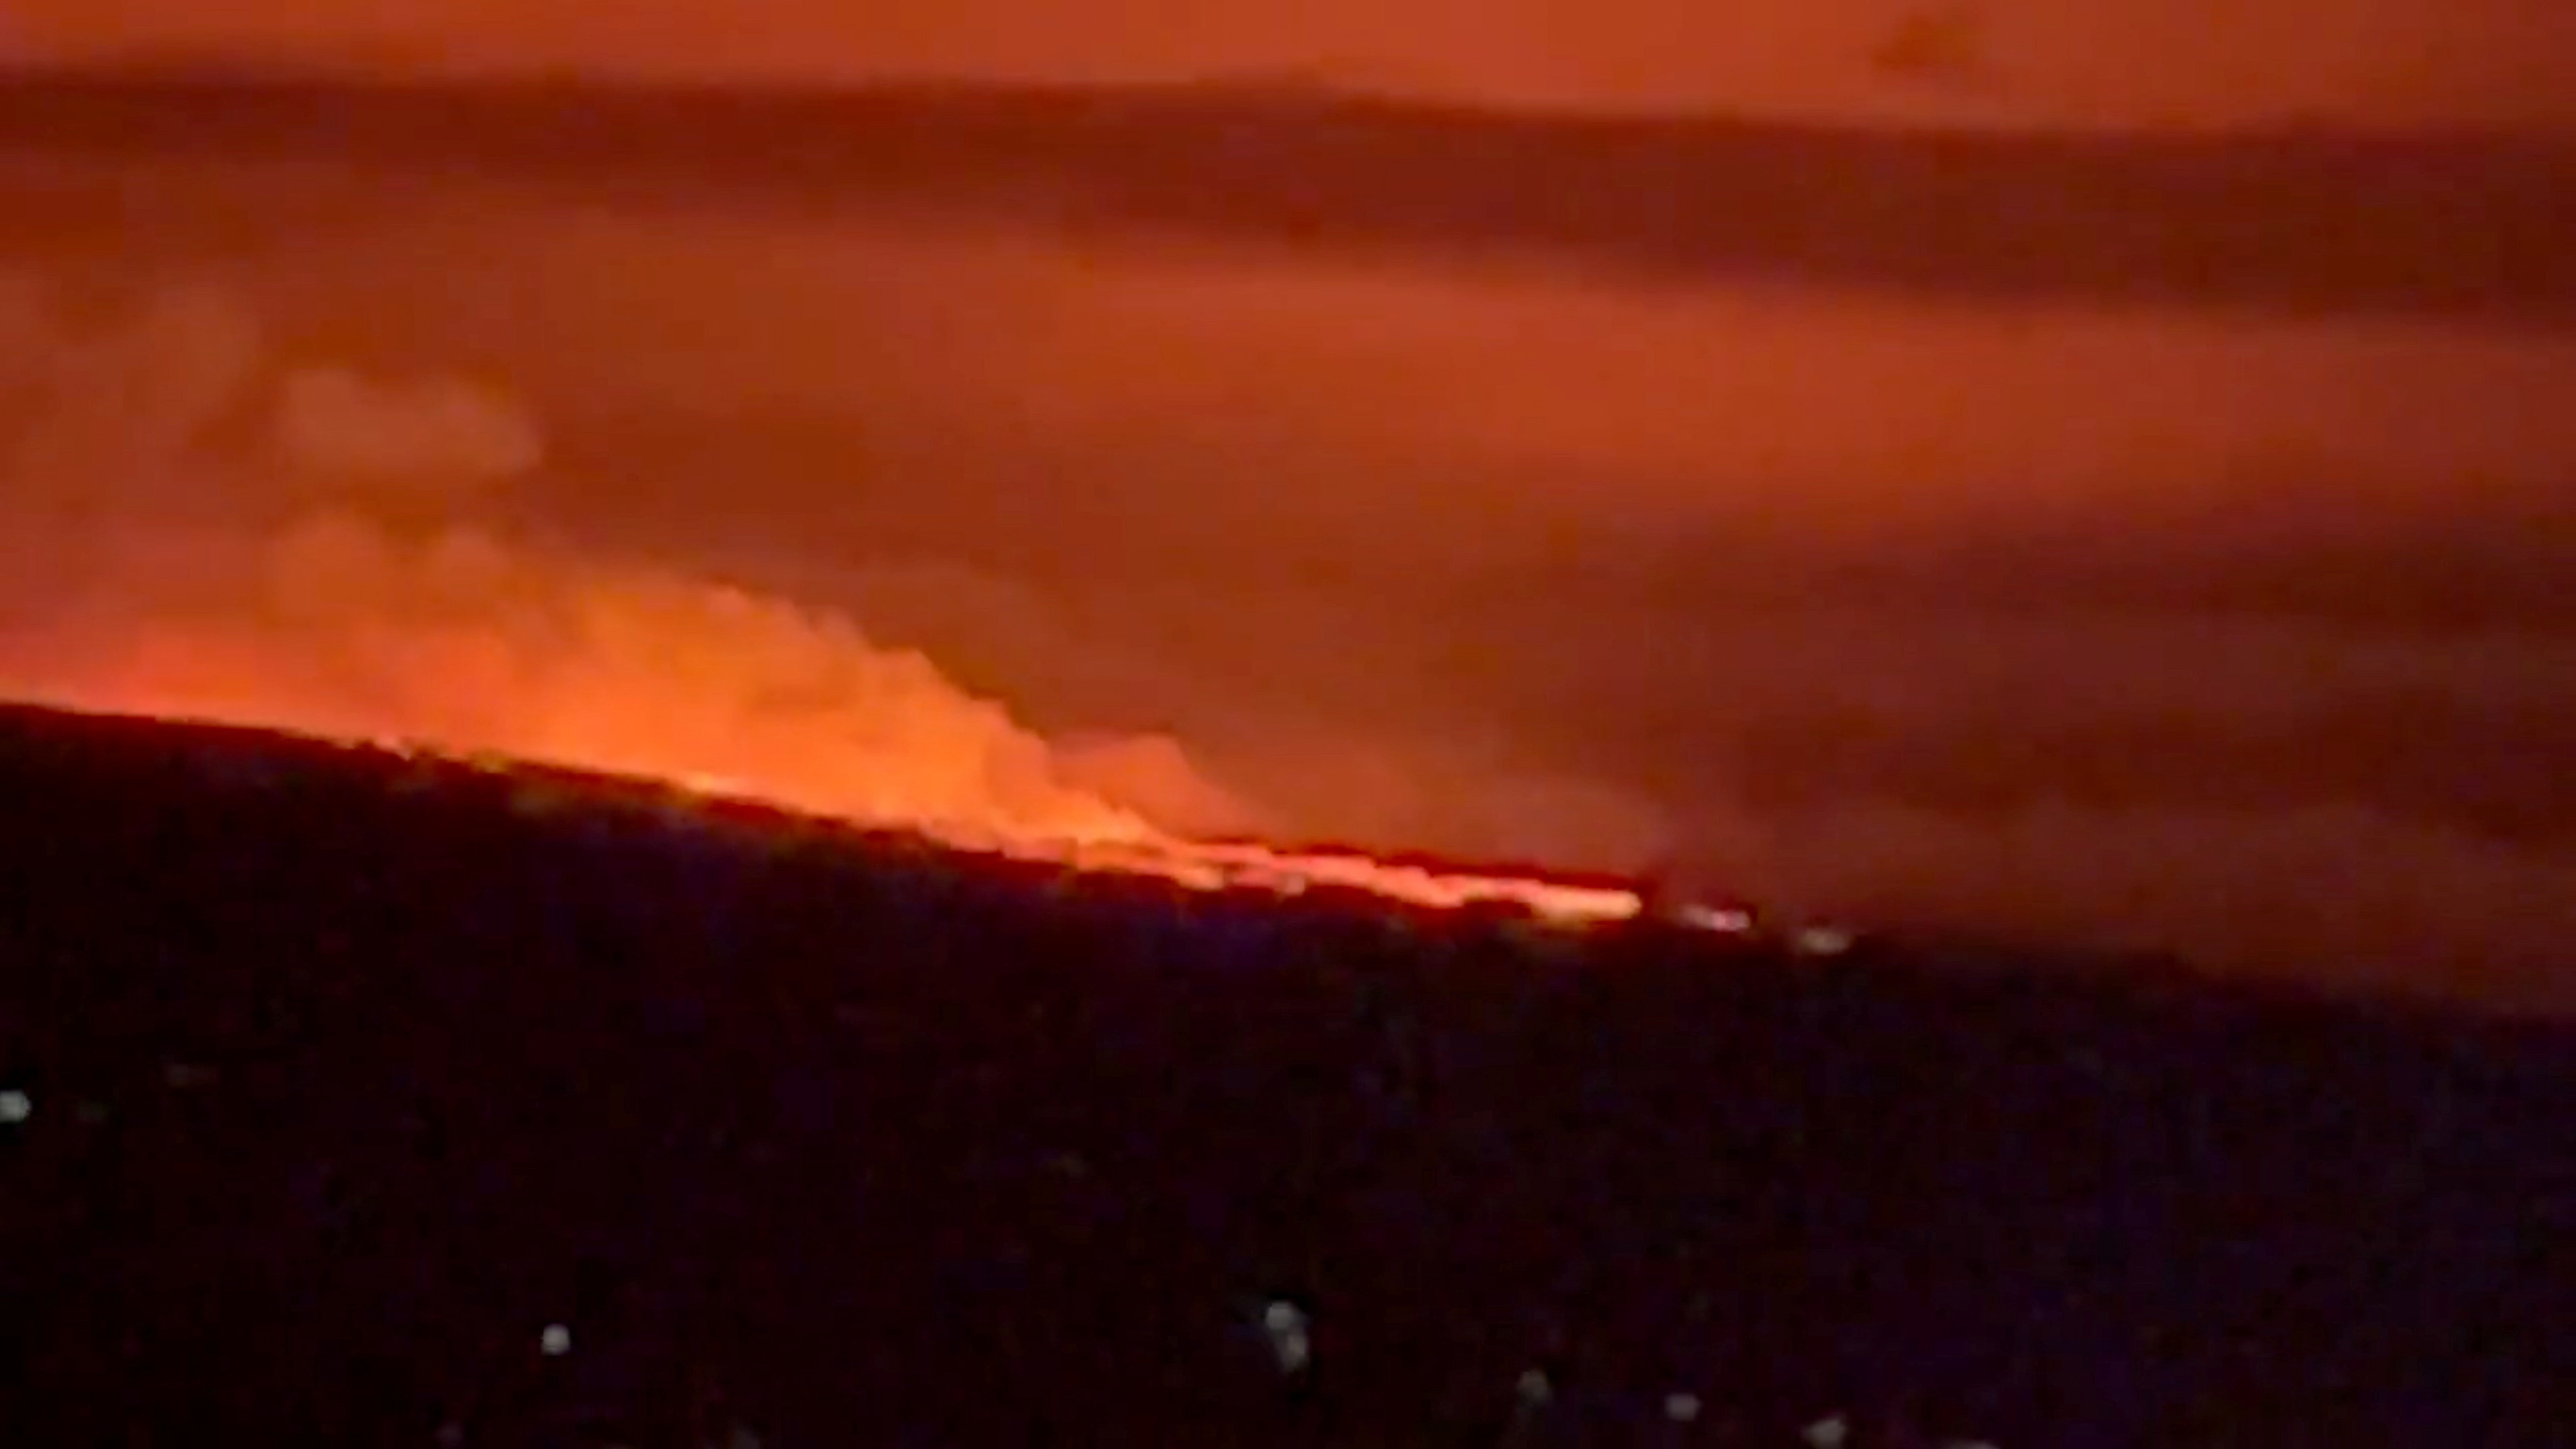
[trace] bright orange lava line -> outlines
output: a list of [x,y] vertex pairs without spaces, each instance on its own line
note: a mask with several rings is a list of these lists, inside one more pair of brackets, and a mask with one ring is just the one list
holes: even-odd
[[[1617,887],[1576,886],[1534,878],[1445,871],[1375,859],[1363,854],[1288,851],[1255,844],[1200,842],[1164,833],[1129,815],[1132,828],[1065,836],[904,820],[871,820],[823,813],[851,824],[900,826],[956,848],[1061,864],[1074,869],[1154,876],[1197,890],[1262,889],[1293,896],[1312,886],[1338,886],[1365,891],[1419,907],[1451,911],[1482,903],[1517,904],[1545,923],[1573,927],[1631,919],[1644,909],[1638,893]],[[701,776],[651,776],[656,781],[707,803],[738,801],[815,814],[789,792],[774,792]],[[440,752],[380,741],[377,746],[415,754]]]
[[991,700],[970,696],[921,655],[877,646],[847,620],[782,600],[668,575],[579,562],[457,531],[416,546],[361,522],[327,521],[261,544],[248,559],[189,537],[179,555],[214,558],[214,593],[157,617],[42,634],[0,653],[0,692],[67,709],[271,730],[344,745],[400,740],[399,752],[530,764],[661,783],[709,800],[735,799],[868,828],[899,828],[963,849],[1162,878],[1199,889],[1345,887],[1430,909],[1516,904],[1545,921],[1574,926],[1637,916],[1643,903],[1628,891],[1331,854],[1186,840],[1111,798],[1059,779],[1050,747]]
[[[718,778],[685,771],[662,771],[627,760],[585,759],[572,750],[566,758],[523,761],[650,782],[709,804],[740,801],[858,826],[903,828],[952,848],[1057,864],[1077,870],[1152,876],[1195,890],[1264,889],[1289,897],[1314,886],[1344,886],[1424,909],[1453,910],[1484,903],[1519,905],[1545,924],[1574,928],[1635,918],[1644,905],[1635,891],[1391,863],[1358,853],[1289,851],[1255,844],[1199,842],[1159,831],[1130,812],[1110,810],[1075,834],[1052,834],[1023,827],[870,816],[822,805],[791,785]],[[330,744],[369,747],[414,758],[445,759],[508,772],[517,761],[504,755],[287,725],[232,710],[87,705],[74,699],[45,702],[182,723],[256,728]]]

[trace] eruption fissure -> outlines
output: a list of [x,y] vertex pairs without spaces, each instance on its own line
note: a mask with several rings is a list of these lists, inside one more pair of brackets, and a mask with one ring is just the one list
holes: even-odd
[[[0,694],[68,708],[270,728],[345,741],[398,741],[439,754],[502,757],[634,777],[1086,868],[1150,872],[1193,886],[1341,884],[1436,908],[1504,900],[1551,919],[1580,921],[1634,914],[1638,898],[1622,891],[1380,863],[1367,857],[1196,843],[1119,798],[1115,750],[1095,753],[1080,785],[1067,780],[1058,751],[993,701],[970,695],[920,653],[883,647],[846,617],[727,585],[513,542],[474,522],[480,497],[545,465],[544,433],[504,391],[464,378],[386,379],[275,358],[251,312],[218,291],[179,290],[150,298],[121,328],[86,337],[62,329],[36,289],[15,288],[9,351],[39,385],[0,390],[18,406],[8,482],[13,497],[75,505],[28,509],[12,533],[81,553],[80,578],[29,599],[0,639]],[[213,523],[177,522],[166,492],[175,480],[212,505]],[[1168,750],[1139,752],[1165,772],[1189,766]]]

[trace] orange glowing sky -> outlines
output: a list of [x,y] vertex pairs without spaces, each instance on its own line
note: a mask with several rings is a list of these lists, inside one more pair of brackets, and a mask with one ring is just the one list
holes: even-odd
[[[1609,232],[1537,259],[1514,252],[1470,188],[1457,225],[1372,241],[1369,214],[1402,216],[1459,153],[1360,167],[1323,214],[1281,222],[1299,157],[1345,145],[1347,117],[1226,92],[1188,124],[1262,156],[1184,238],[1149,226],[1088,232],[1051,213],[1081,189],[1152,192],[1152,145],[1068,161],[1049,147],[1112,100],[968,90],[968,111],[900,96],[766,112],[735,97],[637,89],[581,145],[541,154],[593,112],[497,109],[465,91],[343,97],[330,125],[288,100],[280,142],[159,87],[85,114],[22,88],[0,121],[0,667],[31,692],[399,732],[427,720],[451,741],[766,788],[860,814],[987,799],[1065,825],[1099,798],[1184,832],[1338,840],[1582,869],[1676,862],[1703,882],[1830,915],[2177,947],[2220,961],[2429,972],[2466,989],[2576,1001],[2576,280],[2551,244],[2571,168],[2563,152],[2134,137],[1965,146],[1871,128],[1893,118],[2043,125],[2226,123],[2299,112],[2387,124],[2576,118],[2576,73],[2550,38],[2556,8],[2310,0],[2227,8],[1989,6],[1973,64],[1891,75],[1869,53],[1900,26],[1894,6],[1692,10],[1689,24],[1614,0],[1574,12],[1501,4],[564,5],[199,10],[176,0],[19,7],[26,53],[433,64],[608,74],[898,72],[1089,80],[1258,72],[1491,99],[1788,110],[1863,121],[1813,134],[1706,124],[1758,186],[1725,262],[1660,272],[1621,261],[1671,228],[1662,171],[1594,184],[1583,124],[1459,107],[1424,124],[1545,209],[1617,216]],[[815,137],[982,163],[977,146],[1039,151],[1059,169],[1006,175],[993,206],[925,211],[864,167],[805,173],[752,164]],[[2161,246],[2158,225],[2260,254],[2234,283]],[[2013,283],[2047,258],[2092,248],[2092,280],[2056,290]],[[369,150],[353,139],[391,108],[429,140]],[[2459,204],[2441,167],[2465,155],[2494,205]],[[975,105],[1033,118],[1021,141],[976,130]],[[2432,274],[2452,302],[2408,309],[2397,294]],[[2304,286],[2358,255],[2371,284]]]
[[21,54],[53,58],[204,53],[389,67],[551,67],[619,74],[874,76],[895,73],[1113,81],[1249,72],[1292,73],[1381,89],[1595,105],[1680,105],[2025,124],[2204,124],[2308,112],[2384,122],[2576,120],[2576,13],[2554,0],[2130,0],[2072,6],[2051,0],[1845,0],[1825,5],[1769,0],[1713,5],[1676,0],[1306,0],[867,0],[281,0],[18,0],[10,16]]

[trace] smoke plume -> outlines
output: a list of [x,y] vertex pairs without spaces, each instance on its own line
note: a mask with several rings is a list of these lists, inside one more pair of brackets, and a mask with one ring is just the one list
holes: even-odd
[[[2576,618],[2563,585],[2576,554],[2576,350],[2563,335],[2433,324],[1937,305],[1760,287],[1672,286],[1426,255],[1399,264],[1314,251],[1063,244],[864,217],[803,220],[686,196],[615,213],[462,184],[392,188],[214,166],[151,191],[162,249],[105,293],[67,285],[96,233],[65,221],[55,270],[0,290],[7,457],[0,669],[13,692],[411,734],[782,792],[822,808],[972,813],[1078,832],[1163,827],[1637,870],[1810,912],[2059,942],[2175,949],[2211,965],[2567,1007],[2576,882]],[[99,175],[28,186],[121,219],[137,194]],[[327,241],[276,225],[240,243],[229,217],[328,215]]]
[[1147,810],[1208,811],[1221,799],[1169,742],[1092,745],[1066,771],[1053,750],[995,702],[966,693],[917,652],[879,647],[849,618],[638,562],[593,558],[495,532],[477,509],[546,462],[541,423],[500,384],[456,375],[377,377],[272,349],[251,309],[222,291],[174,285],[131,299],[105,320],[78,327],[36,282],[10,278],[1,354],[12,364],[6,530],[18,555],[0,673],[9,694],[55,702],[406,741],[676,779],[857,818],[1053,837],[1126,838],[1147,828],[1117,797],[1134,792]]

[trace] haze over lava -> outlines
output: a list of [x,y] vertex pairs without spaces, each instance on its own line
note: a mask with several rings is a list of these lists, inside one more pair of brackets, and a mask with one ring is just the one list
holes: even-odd
[[0,643],[9,692],[52,703],[418,742],[692,782],[846,817],[1082,840],[1143,839],[1153,827],[1113,798],[1128,787],[1182,826],[1238,824],[1175,752],[1112,742],[1063,760],[995,703],[967,694],[918,653],[874,646],[848,618],[700,578],[504,538],[476,520],[477,499],[545,463],[542,428],[509,393],[453,375],[385,380],[271,354],[255,315],[225,292],[181,287],[140,295],[87,331],[68,326],[55,299],[21,280],[8,290],[9,390],[25,409],[10,468],[15,628]]
[[[582,174],[508,162],[520,134],[449,97],[459,136],[360,156],[356,121],[251,144],[212,125],[82,150],[42,124],[12,130],[1,172],[24,289],[9,317],[6,648],[15,693],[272,716],[810,792],[823,808],[989,815],[1043,829],[1247,831],[1616,870],[1675,860],[1688,878],[1807,911],[2187,950],[2205,959],[2565,1003],[2576,918],[2576,498],[2576,352],[2557,252],[2532,244],[2526,291],[2453,307],[2397,285],[2429,273],[2472,291],[2498,241],[2455,256],[2425,215],[2328,258],[2414,260],[2315,288],[2297,250],[2228,252],[2229,291],[2176,264],[2130,292],[2064,278],[2032,291],[2030,259],[1904,178],[1959,152],[1944,138],[1727,132],[1727,153],[1764,176],[1812,155],[1867,169],[1925,208],[1831,250],[1842,270],[1820,284],[1795,226],[1708,265],[1631,266],[1682,224],[1625,192],[1546,252],[1465,219],[1388,238],[1414,185],[1360,180],[1290,236],[1267,210],[1288,185],[1173,227],[1083,208],[1150,193],[1114,154],[1028,170],[963,210],[723,160],[707,138],[772,151],[740,99],[645,95],[620,104],[672,115],[658,155],[594,134]],[[2240,229],[2204,182],[2288,165],[2259,137],[2177,157],[2141,140],[1977,154],[1998,207],[2090,245],[2136,226],[2295,240],[2302,197],[2378,195],[2331,144]],[[1579,200],[1599,142],[1578,123],[1463,114],[1440,120],[1443,156],[1500,154]],[[1365,147],[1344,116],[1214,98],[1214,133],[1269,156]],[[2505,150],[2484,183],[2525,198],[2512,245],[2550,236],[2564,160]],[[1115,103],[1062,95],[1002,101],[1044,119]],[[2075,194],[2135,208],[2119,228],[2077,217]]]
[[1278,853],[1253,845],[1196,846],[1193,838],[1255,830],[1262,820],[1200,776],[1170,739],[1100,737],[1054,746],[947,678],[921,653],[873,644],[848,617],[671,570],[506,539],[476,523],[476,497],[545,464],[542,430],[508,394],[454,375],[387,380],[271,356],[257,318],[225,292],[182,287],[143,294],[87,331],[72,330],[41,286],[8,288],[7,340],[26,371],[8,382],[25,410],[9,477],[19,506],[14,630],[0,637],[0,695],[75,708],[247,725],[642,776],[871,825],[908,826],[948,841],[1175,874],[1189,881],[1326,877],[1427,905],[1502,895],[1577,920],[1634,911],[1628,893]]

